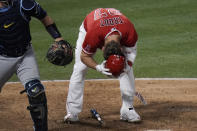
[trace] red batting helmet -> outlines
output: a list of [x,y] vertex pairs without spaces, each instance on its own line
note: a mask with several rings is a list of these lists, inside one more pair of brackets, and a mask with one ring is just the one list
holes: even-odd
[[107,67],[105,68],[108,68],[112,74],[112,75],[117,76],[118,76],[122,73],[125,66],[125,57],[124,56],[116,55],[110,55],[109,58],[108,58],[105,66]]

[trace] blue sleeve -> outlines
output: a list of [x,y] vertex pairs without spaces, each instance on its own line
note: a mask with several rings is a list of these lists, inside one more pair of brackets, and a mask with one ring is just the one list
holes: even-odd
[[36,17],[36,18],[41,20],[42,19],[47,15],[46,11],[34,0],[21,0],[21,4],[20,2],[21,9],[24,14],[24,15],[29,17],[31,16]]

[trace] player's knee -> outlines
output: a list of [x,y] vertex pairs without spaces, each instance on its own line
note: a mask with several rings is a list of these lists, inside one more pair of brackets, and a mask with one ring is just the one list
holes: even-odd
[[87,66],[81,63],[76,64],[74,65],[74,69],[73,72],[76,72],[78,74],[85,74],[87,72],[88,68]]
[[29,103],[30,104],[27,108],[30,112],[32,119],[34,122],[35,131],[36,130],[43,130],[43,131],[47,130],[47,116],[48,112],[47,107],[47,101],[44,89],[44,87],[39,80],[32,80],[25,84],[25,87],[28,95]]
[[133,97],[135,94],[135,89],[129,88],[127,87],[129,86],[124,86],[126,87],[121,86],[120,88],[122,95],[129,96]]
[[45,106],[47,103],[47,101],[45,93],[44,87],[39,80],[35,79],[36,80],[32,80],[25,84],[25,88],[29,99],[30,106],[32,105],[41,106]]
[[25,84],[25,88],[29,97],[36,97],[43,93],[44,91],[44,87],[39,80],[35,79],[36,80],[32,80],[28,82]]

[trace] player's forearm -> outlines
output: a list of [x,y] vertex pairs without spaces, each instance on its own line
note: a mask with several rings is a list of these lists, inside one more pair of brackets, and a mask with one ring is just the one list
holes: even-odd
[[85,54],[82,50],[81,57],[81,61],[90,68],[95,69],[96,69],[97,62],[96,64],[95,60],[92,58],[93,57],[87,54]]
[[64,39],[62,38],[60,33],[54,22],[51,18],[51,17],[47,15],[47,16],[42,19],[41,21],[46,28],[46,29],[50,35],[54,38],[55,41],[59,41]]
[[41,21],[45,27],[54,23],[54,22],[51,17],[47,15],[47,16],[44,17]]

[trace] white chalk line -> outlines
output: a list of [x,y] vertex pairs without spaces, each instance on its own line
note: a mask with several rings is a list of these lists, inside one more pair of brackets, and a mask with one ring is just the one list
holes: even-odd
[[[197,78],[135,78],[135,80],[145,80],[143,81],[150,80],[197,80]],[[50,82],[69,82],[69,80],[42,80],[41,82],[45,83]],[[84,81],[105,81],[118,80],[116,79],[88,79],[86,80]],[[21,82],[8,82],[5,84],[10,84],[19,83]]]

